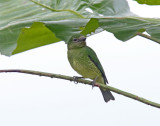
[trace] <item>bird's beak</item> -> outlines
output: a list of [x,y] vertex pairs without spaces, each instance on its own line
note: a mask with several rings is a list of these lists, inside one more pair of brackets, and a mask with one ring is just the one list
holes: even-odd
[[85,37],[81,40],[85,41],[87,39]]

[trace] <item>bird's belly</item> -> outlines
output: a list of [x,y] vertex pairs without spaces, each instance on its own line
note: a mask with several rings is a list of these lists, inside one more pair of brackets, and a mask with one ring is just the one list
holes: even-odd
[[92,61],[90,60],[89,59],[88,57],[85,58],[88,58],[88,59],[82,58],[81,60],[79,56],[79,59],[73,59],[73,66],[72,64],[73,69],[79,73],[81,75],[86,78],[94,79],[98,76],[101,76],[101,73],[100,72]]
[[99,69],[91,59],[89,58],[88,53],[86,50],[86,48],[79,48],[81,49],[76,49],[68,50],[68,59],[70,63],[70,64],[74,70],[85,78],[89,78],[93,80],[97,77],[98,77],[97,80],[97,82],[104,83],[104,79],[100,70]]

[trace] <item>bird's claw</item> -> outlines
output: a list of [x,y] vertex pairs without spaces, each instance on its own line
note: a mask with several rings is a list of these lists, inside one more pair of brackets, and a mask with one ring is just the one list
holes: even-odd
[[96,81],[98,77],[98,76],[91,82],[92,86],[92,90],[94,88]]
[[78,79],[80,79],[84,77],[73,76],[73,82],[76,84],[78,84]]

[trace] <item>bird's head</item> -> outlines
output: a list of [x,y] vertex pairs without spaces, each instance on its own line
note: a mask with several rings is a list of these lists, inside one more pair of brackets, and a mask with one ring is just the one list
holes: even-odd
[[86,40],[85,42],[86,38],[83,36],[82,36],[78,38],[73,38],[68,44],[68,49],[82,48],[82,47],[86,46]]

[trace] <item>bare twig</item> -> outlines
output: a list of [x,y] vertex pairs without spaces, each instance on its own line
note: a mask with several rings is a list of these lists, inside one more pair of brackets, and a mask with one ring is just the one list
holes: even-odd
[[[138,96],[127,92],[125,91],[120,90],[116,88],[106,85],[98,83],[96,83],[95,86],[100,87],[105,89],[109,89],[109,90],[122,95],[138,101],[151,106],[155,107],[160,108],[160,104],[153,102]],[[67,80],[74,81],[74,77],[67,76],[58,74],[49,73],[36,71],[28,70],[12,69],[8,70],[0,70],[0,73],[5,72],[14,72],[23,73],[35,75],[44,76],[54,78],[64,79]],[[77,82],[85,84],[92,85],[91,81],[82,79],[78,79]]]

